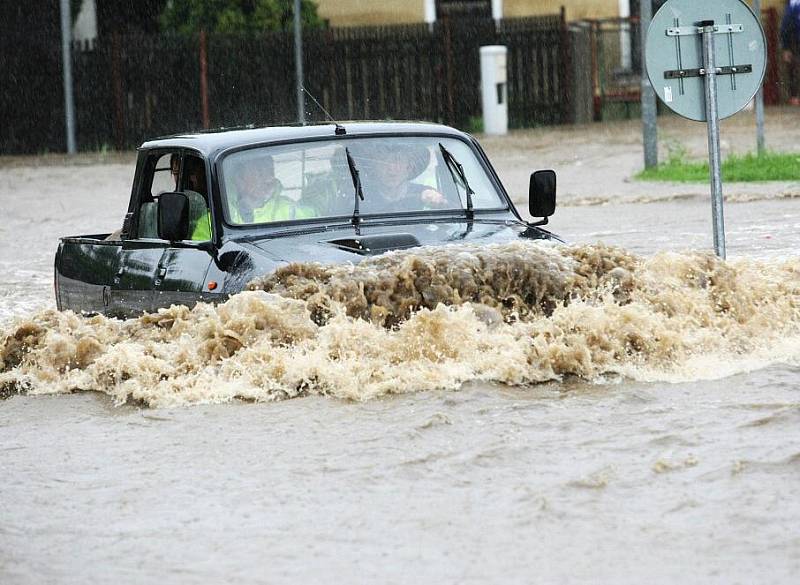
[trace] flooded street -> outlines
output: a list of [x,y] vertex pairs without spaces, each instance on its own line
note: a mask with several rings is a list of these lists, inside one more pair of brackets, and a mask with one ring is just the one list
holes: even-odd
[[[656,185],[632,182],[617,168],[638,165],[635,125],[621,123],[583,148],[563,130],[538,130],[484,142],[514,200],[523,202],[528,173],[536,168],[555,167],[561,179],[561,205],[549,228],[569,242],[569,251],[518,251],[528,264],[545,256],[572,282],[575,262],[590,262],[598,242],[620,248],[616,277],[630,302],[604,297],[602,286],[555,288],[554,296],[581,292],[586,301],[524,323],[493,325],[462,307],[419,319],[393,333],[364,322],[343,321],[297,334],[284,346],[254,343],[227,365],[205,371],[187,356],[200,343],[192,336],[195,316],[183,316],[187,336],[172,338],[145,326],[126,329],[113,323],[58,323],[61,343],[45,344],[27,373],[38,384],[0,402],[0,582],[5,583],[491,583],[795,583],[800,566],[800,305],[800,184],[726,186],[729,268],[695,254],[712,249],[707,185]],[[53,307],[53,256],[59,236],[117,230],[127,207],[134,158],[124,154],[112,161],[34,166],[23,160],[0,165],[0,195],[7,212],[0,228],[0,264],[7,283],[0,295],[0,341],[20,322]],[[103,383],[102,363],[48,378],[48,367],[84,326],[115,346],[160,348],[151,355],[182,365],[186,392],[163,392],[159,375],[132,377],[133,384]],[[266,351],[286,369],[317,368],[313,391],[286,400]],[[780,113],[769,119],[768,133],[777,148],[796,140],[797,114]],[[363,350],[324,371],[313,356],[334,346]],[[399,354],[416,339],[419,345],[434,343],[449,357]],[[125,354],[105,346],[95,354],[122,369]],[[95,391],[67,394],[72,380],[91,380]],[[252,292],[254,308],[269,310],[271,302]],[[252,387],[261,375],[273,388],[260,394]],[[747,129],[741,121],[728,129],[732,142]],[[695,284],[704,265],[712,285]],[[614,343],[628,343],[634,350],[613,353]],[[549,345],[532,349],[533,340],[547,337]],[[293,325],[291,305],[280,324]],[[684,127],[676,121],[664,133],[678,133]],[[723,315],[715,301],[731,304]]]

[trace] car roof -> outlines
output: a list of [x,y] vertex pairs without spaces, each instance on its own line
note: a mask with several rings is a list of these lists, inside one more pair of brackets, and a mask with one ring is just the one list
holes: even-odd
[[[337,124],[331,124],[296,126],[250,127],[212,130],[194,133],[178,134],[150,140],[142,144],[139,150],[148,150],[158,148],[188,148],[198,151],[208,158],[228,149],[251,145],[298,140],[343,137],[336,134]],[[419,122],[351,122],[339,122],[338,127],[344,127],[347,136],[427,134],[438,135],[450,135],[457,138],[468,139],[468,135],[448,126],[438,124]]]

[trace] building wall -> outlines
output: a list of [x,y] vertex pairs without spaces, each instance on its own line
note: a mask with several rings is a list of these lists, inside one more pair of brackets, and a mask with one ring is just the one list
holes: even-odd
[[574,20],[588,18],[594,18],[615,17],[619,15],[619,0],[523,0],[504,0],[504,15],[511,18],[544,14],[559,14],[562,4],[566,9],[566,16],[568,20]]
[[423,0],[317,0],[318,12],[321,17],[330,21],[331,26],[356,26],[390,24],[419,23],[424,21],[424,7]]
[[[332,26],[353,26],[386,24],[419,23],[424,21],[424,0],[316,0],[321,17],[329,20]],[[559,13],[562,5],[566,7],[567,20],[620,17],[620,0],[504,0],[504,16],[509,18]],[[762,7],[767,8],[774,7],[782,10],[787,0],[762,0]]]

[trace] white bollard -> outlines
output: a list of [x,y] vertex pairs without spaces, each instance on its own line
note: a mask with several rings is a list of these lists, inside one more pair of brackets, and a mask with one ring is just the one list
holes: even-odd
[[503,9],[503,0],[492,0],[491,5],[492,3],[492,17],[494,20],[498,25],[503,18],[504,7]]
[[482,97],[484,129],[486,134],[497,135],[504,135],[508,133],[508,99],[507,76],[507,55],[508,51],[505,46],[485,46],[480,48]]
[[430,29],[432,30],[437,19],[436,6],[436,0],[424,0],[424,19]]

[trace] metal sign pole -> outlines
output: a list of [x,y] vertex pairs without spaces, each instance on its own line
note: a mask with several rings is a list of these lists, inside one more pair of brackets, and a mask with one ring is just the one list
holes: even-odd
[[[756,94],[755,101],[756,124],[757,130],[757,151],[759,156],[763,155],[765,151],[765,121],[763,85]],[[761,0],[754,0],[753,5],[753,10],[760,23],[761,21]]]
[[301,0],[294,0],[294,26],[295,48],[295,56],[297,92],[297,108],[298,122],[302,125],[306,125],[305,108],[304,84],[303,53],[302,24],[301,19]]
[[714,236],[714,245],[716,254],[722,259],[726,259],[726,253],[721,166],[720,141],[717,82],[717,73],[715,53],[715,31],[714,20],[702,21],[698,26],[702,29],[703,45],[703,60],[705,72],[705,103],[708,128],[708,139]]
[[73,92],[72,67],[71,46],[71,28],[70,24],[71,18],[69,0],[60,0],[60,9],[62,40],[63,77],[64,95],[67,150],[68,154],[76,154],[74,99]]
[[737,113],[753,100],[763,83],[767,62],[767,41],[759,20],[744,0],[718,0],[701,2],[697,0],[668,0],[653,18],[646,41],[646,59],[648,75],[654,90],[664,104],[678,114],[688,119],[707,123],[714,245],[716,254],[722,259],[726,259],[726,251],[720,145],[720,121]]
[[656,95],[644,65],[646,61],[646,40],[652,17],[652,9],[651,2],[645,1],[640,4],[640,31],[642,62],[641,95],[641,111],[643,126],[644,163],[646,169],[653,168],[658,165],[657,114]]

